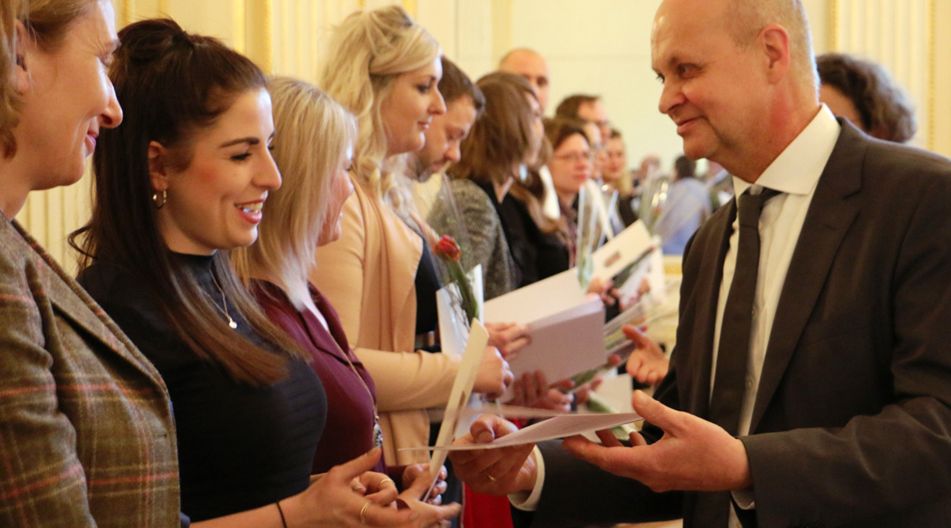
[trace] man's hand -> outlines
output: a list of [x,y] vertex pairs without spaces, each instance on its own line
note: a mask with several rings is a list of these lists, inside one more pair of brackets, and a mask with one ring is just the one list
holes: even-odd
[[579,458],[617,475],[637,480],[658,492],[673,490],[696,491],[736,491],[749,488],[752,484],[746,452],[741,442],[717,425],[687,413],[674,410],[636,390],[633,400],[633,409],[652,424],[662,429],[665,434],[660,440],[649,446],[638,432],[631,435],[632,447],[623,447],[609,431],[598,431],[603,444],[595,444],[579,436],[564,440],[565,448]]
[[667,374],[669,366],[669,360],[657,344],[645,334],[632,325],[624,325],[621,331],[632,341],[636,347],[628,359],[626,369],[629,375],[638,382],[647,384],[652,386],[658,384]]
[[[535,459],[530,455],[534,446],[530,444],[496,449],[450,452],[450,458],[457,476],[475,491],[495,495],[503,495],[523,491],[530,491],[534,486],[536,475]],[[471,425],[469,434],[455,441],[453,445],[460,445],[491,442],[496,438],[504,436],[517,430],[513,424],[497,416],[482,415]]]

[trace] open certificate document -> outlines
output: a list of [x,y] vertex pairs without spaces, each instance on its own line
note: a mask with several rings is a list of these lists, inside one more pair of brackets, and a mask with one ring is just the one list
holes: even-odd
[[[475,318],[469,323],[459,302],[458,288],[455,284],[451,284],[437,291],[437,307],[443,352],[462,359],[451,389],[436,442],[436,448],[450,445],[456,437],[467,432],[475,413],[466,411],[480,407],[480,402],[472,394],[474,385],[489,337],[483,325]],[[445,462],[447,454],[444,450],[435,450],[431,456],[430,469],[433,479],[423,500],[428,499],[437,480],[439,470]]]
[[662,253],[642,222],[637,221],[593,253],[593,276],[605,280],[611,279],[614,289],[618,290],[618,298],[622,312],[638,304],[648,293],[656,301],[665,294]]
[[651,317],[658,315],[652,312],[666,300],[666,290],[662,252],[641,221],[633,224],[592,254],[593,268],[593,276],[606,280],[610,279],[616,292],[619,313],[604,325],[604,347],[607,354],[621,351],[629,342],[620,329],[625,324],[641,325],[648,323]]
[[485,302],[484,309],[485,320],[492,322],[514,322],[528,326],[532,341],[508,362],[516,377],[540,369],[550,382],[566,379],[576,373],[603,364],[605,360],[603,341],[604,307],[597,296],[587,294],[580,288],[575,270],[569,270]]
[[541,421],[488,443],[482,444],[451,445],[438,443],[433,447],[434,453],[445,453],[449,451],[484,450],[528,444],[536,444],[542,442],[600,430],[608,430],[618,426],[642,420],[638,414],[633,412],[612,414],[588,413],[562,414]]

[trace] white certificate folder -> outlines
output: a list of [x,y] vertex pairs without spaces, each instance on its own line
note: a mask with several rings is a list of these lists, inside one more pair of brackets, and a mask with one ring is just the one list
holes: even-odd
[[518,352],[509,362],[515,376],[541,369],[551,383],[603,364],[605,360],[603,339],[604,309],[601,301],[597,296],[585,294],[579,285],[576,270],[569,270],[486,302],[484,308],[485,320],[492,322],[516,322],[527,326],[531,336],[531,344]]

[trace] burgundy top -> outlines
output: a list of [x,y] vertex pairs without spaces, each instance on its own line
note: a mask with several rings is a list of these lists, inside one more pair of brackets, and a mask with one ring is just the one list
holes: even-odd
[[[322,382],[327,396],[327,421],[313,461],[313,473],[324,473],[334,466],[348,461],[369,451],[373,446],[375,386],[370,374],[351,350],[337,312],[313,285],[309,286],[314,303],[327,322],[329,333],[315,315],[308,310],[298,311],[279,287],[267,281],[255,280],[252,285],[252,292],[271,321],[284,330],[313,358],[312,367]],[[384,472],[383,458],[374,470]],[[359,374],[359,379],[345,358],[350,360]],[[388,473],[400,473],[392,468]]]

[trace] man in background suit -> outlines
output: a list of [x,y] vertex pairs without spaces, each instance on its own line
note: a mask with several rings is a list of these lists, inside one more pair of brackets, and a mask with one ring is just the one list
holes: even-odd
[[[652,37],[652,62],[663,87],[659,108],[675,122],[687,156],[715,160],[733,175],[737,198],[703,225],[685,251],[679,329],[671,373],[658,389],[657,401],[637,392],[633,406],[651,424],[625,448],[605,434],[603,446],[577,438],[533,452],[530,446],[453,455],[458,474],[476,489],[512,494],[515,506],[535,510],[533,526],[566,526],[684,517],[686,526],[948,526],[951,522],[951,219],[951,161],[921,151],[870,139],[819,105],[807,22],[799,0],[665,0],[657,12]],[[486,442],[511,430],[504,421],[487,416],[476,422],[463,442]],[[741,290],[751,297],[745,310],[736,308]]]

